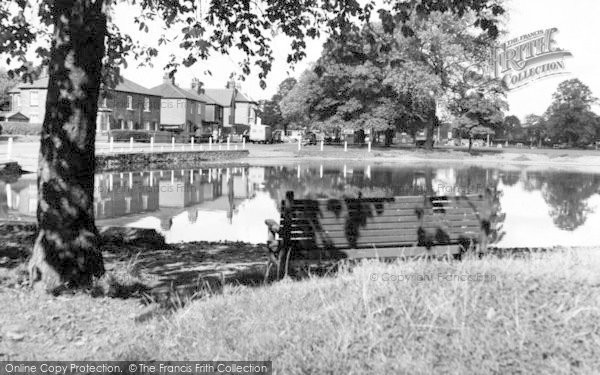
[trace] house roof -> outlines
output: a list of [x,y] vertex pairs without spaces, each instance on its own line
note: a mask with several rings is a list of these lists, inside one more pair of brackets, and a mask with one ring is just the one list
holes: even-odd
[[155,95],[151,90],[123,77],[121,82],[119,82],[113,90],[116,91],[135,93],[147,95]]
[[205,94],[201,93],[197,93],[194,89],[184,89],[194,95],[198,96],[201,100],[207,104],[217,104],[216,101]]
[[[146,95],[155,95],[148,89],[132,81],[122,77],[122,81],[119,82],[113,90],[116,91],[134,93]],[[36,80],[30,83],[26,83],[19,85],[11,90],[10,92],[19,92],[20,90],[37,89],[47,89],[48,85],[49,77],[47,76]]]
[[210,98],[216,103],[224,107],[230,107],[234,93],[234,89],[205,89],[205,94]]
[[7,118],[5,119],[17,118],[24,119],[28,119],[30,118],[18,111],[0,111],[0,117]]
[[149,90],[156,95],[166,98],[171,98],[188,99],[202,102],[206,102],[205,98],[190,90],[181,88],[175,85],[170,82],[164,82],[164,83]]
[[235,101],[238,102],[246,102],[258,104],[257,102],[245,95],[239,91],[237,91]]

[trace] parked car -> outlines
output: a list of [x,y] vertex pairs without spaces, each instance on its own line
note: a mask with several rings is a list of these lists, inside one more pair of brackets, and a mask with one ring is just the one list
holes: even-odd
[[279,143],[283,142],[283,132],[281,129],[277,129],[272,132],[272,142],[275,143]]
[[317,145],[317,138],[315,133],[309,132],[305,134],[302,139],[302,144],[305,145]]
[[200,143],[207,143],[209,142],[209,138],[213,136],[212,133],[199,133],[194,136],[194,138],[195,142]]

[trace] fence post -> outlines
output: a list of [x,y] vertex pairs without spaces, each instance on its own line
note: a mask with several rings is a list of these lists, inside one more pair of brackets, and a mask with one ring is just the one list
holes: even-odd
[[371,141],[369,141],[368,144],[368,152],[371,153]]
[[321,140],[320,149],[320,151],[323,151],[324,149],[324,140]]
[[209,137],[209,150],[212,150],[212,144],[213,138],[211,137],[213,136]]
[[133,149],[133,144],[134,142],[133,137],[130,137],[130,151],[134,150]]
[[109,149],[111,153],[113,152],[114,144],[114,138],[112,135],[110,138],[109,145]]
[[301,149],[301,141],[299,138],[298,143],[298,151],[302,150]]
[[151,137],[150,141],[150,145],[151,151],[152,153],[154,149],[154,137]]
[[245,149],[245,139],[247,138],[243,137],[242,138],[242,149]]
[[194,147],[194,138],[192,135],[191,140],[191,148],[193,151]]
[[7,153],[6,160],[9,162],[12,156],[13,140],[13,139],[11,136],[8,140],[7,149]]
[[347,152],[347,141],[344,141],[344,152]]
[[175,148],[175,137],[172,137],[172,149],[174,152]]
[[227,140],[227,150],[230,150],[230,135],[228,135]]

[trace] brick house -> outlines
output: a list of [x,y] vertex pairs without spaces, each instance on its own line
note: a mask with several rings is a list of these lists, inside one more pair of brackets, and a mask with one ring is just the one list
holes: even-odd
[[227,134],[232,132],[232,128],[235,123],[235,94],[236,90],[235,88],[215,89],[208,89],[208,87],[205,91],[206,96],[207,96],[218,106],[222,108],[222,128],[224,133]]
[[225,133],[238,134],[243,134],[252,125],[257,124],[257,117],[258,103],[251,99],[239,90],[239,85],[230,82],[227,89],[205,89],[206,95],[223,108],[223,128]]
[[204,129],[207,130],[210,128],[211,135],[215,132],[220,133],[223,127],[224,117],[224,110],[223,106],[219,104],[216,100],[205,94],[207,101],[205,106],[206,110],[204,118]]
[[223,124],[223,107],[220,105],[213,99],[206,95],[205,90],[203,87],[203,83],[198,79],[194,78],[191,84],[191,89],[188,89],[192,94],[197,95],[204,101],[203,114],[201,122],[201,126],[197,129],[196,135],[200,136],[202,135],[207,136],[220,134]]
[[161,121],[160,129],[170,131],[187,137],[195,134],[197,129],[201,129],[203,121],[205,108],[205,98],[196,93],[191,90],[182,88],[176,85],[173,79],[165,76],[162,84],[151,89],[151,92],[155,95],[161,97],[160,114]]
[[[110,129],[153,130],[160,124],[160,97],[153,94],[148,89],[129,80],[123,78],[114,89],[101,90],[98,106],[97,133],[107,133]],[[45,106],[47,93],[48,77],[46,76],[32,82],[20,85],[9,92],[11,96],[11,111],[19,112],[28,117],[30,123],[42,123],[45,115]]]
[[258,103],[236,89],[235,102],[235,124],[238,135],[249,129],[249,127],[257,124],[257,119]]
[[115,88],[101,92],[99,101],[97,121],[97,132],[104,134],[111,130],[135,130],[156,131],[160,123],[160,110],[161,98],[153,94],[150,90],[127,79],[123,79]]

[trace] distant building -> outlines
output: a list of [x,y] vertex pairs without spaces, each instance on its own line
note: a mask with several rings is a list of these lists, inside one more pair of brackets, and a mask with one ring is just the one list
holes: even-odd
[[223,125],[223,108],[217,101],[206,95],[202,82],[195,77],[192,81],[190,92],[201,97],[204,102],[203,113],[201,121],[201,129],[199,126],[199,132],[195,133],[198,135],[212,135],[214,131],[220,132]]
[[211,89],[207,88],[205,91],[205,94],[214,101],[216,105],[222,107],[222,126],[225,132],[226,133],[230,133],[235,122],[235,88],[215,89]]
[[205,92],[208,97],[213,99],[217,104],[223,107],[223,126],[225,133],[240,134],[249,129],[250,126],[257,123],[257,119],[258,103],[245,94],[240,91],[240,84],[231,79],[227,84],[227,88],[221,89],[206,89]]
[[[97,132],[104,133],[110,129],[149,130],[156,129],[160,121],[160,97],[153,94],[148,89],[129,80],[124,78],[113,89],[101,90],[98,106],[97,127]],[[12,112],[19,112],[28,119],[30,123],[42,123],[45,115],[48,77],[46,76],[29,83],[21,84],[10,91]]]
[[249,129],[249,126],[256,125],[257,121],[257,112],[259,107],[257,102],[251,99],[246,95],[242,94],[240,91],[236,91],[235,102],[235,122],[237,133],[240,134]]
[[179,87],[175,84],[174,80],[165,75],[162,84],[151,89],[151,92],[155,95],[161,97],[160,113],[161,123],[160,130],[166,130],[187,135],[195,134],[196,130],[201,129],[204,117],[205,105],[206,99],[193,91]]

